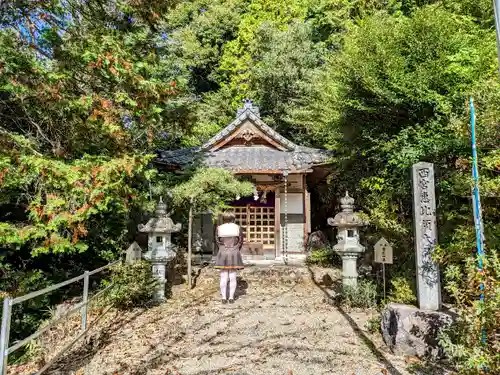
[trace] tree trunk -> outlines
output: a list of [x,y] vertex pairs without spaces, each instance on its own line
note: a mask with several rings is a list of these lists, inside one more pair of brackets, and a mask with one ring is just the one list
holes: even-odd
[[191,201],[189,212],[188,233],[188,252],[187,261],[188,283],[188,289],[192,289],[192,235],[193,213],[193,205]]

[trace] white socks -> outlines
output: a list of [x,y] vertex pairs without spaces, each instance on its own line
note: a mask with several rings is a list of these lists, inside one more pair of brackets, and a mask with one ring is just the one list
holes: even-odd
[[223,269],[220,273],[220,290],[223,301],[227,299],[227,290],[228,276],[228,272],[224,270]]
[[230,293],[230,299],[234,299],[234,295],[236,290],[237,284],[236,270],[232,272],[229,272]]
[[237,284],[237,276],[236,271],[230,271],[222,270],[220,273],[220,290],[223,301],[227,299],[227,288],[228,280],[230,285],[229,295],[229,299],[234,299],[234,295],[236,290]]

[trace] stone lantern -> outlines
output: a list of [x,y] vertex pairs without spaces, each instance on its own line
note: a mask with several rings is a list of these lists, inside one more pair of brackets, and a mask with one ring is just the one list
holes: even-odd
[[156,207],[155,217],[151,218],[145,225],[138,225],[139,232],[148,233],[148,251],[144,254],[144,258],[152,263],[152,272],[154,276],[159,282],[155,290],[154,297],[154,301],[165,301],[166,265],[174,259],[176,255],[175,248],[171,241],[171,234],[181,230],[181,224],[175,224],[169,216],[167,212],[167,207],[161,198]]
[[343,286],[356,286],[358,274],[357,271],[357,259],[366,249],[359,243],[359,228],[368,224],[353,212],[354,200],[346,191],[346,196],[340,199],[342,211],[334,217],[327,220],[328,224],[337,228],[337,243],[333,249],[341,256],[343,265]]

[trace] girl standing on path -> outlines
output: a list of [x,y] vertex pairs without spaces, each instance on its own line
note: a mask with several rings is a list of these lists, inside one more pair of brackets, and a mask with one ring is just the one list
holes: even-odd
[[217,227],[216,240],[218,247],[218,252],[216,257],[215,268],[220,269],[220,288],[223,304],[227,302],[227,285],[229,280],[229,303],[233,303],[237,284],[236,271],[244,268],[242,257],[240,251],[243,244],[243,233],[241,229],[235,222],[235,214],[232,212],[225,212],[222,218],[223,224]]

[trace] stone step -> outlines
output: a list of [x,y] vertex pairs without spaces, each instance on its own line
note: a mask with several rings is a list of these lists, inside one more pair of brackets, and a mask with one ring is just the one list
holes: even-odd
[[[266,255],[256,255],[242,254],[242,258],[246,266],[253,265],[267,266],[276,265],[285,265],[284,261],[280,259]],[[195,265],[210,264],[214,264],[215,260],[214,256],[210,254],[193,254],[192,258]],[[288,258],[288,264],[296,266],[304,266],[305,262],[306,254],[291,254]]]
[[[248,265],[245,269],[238,271],[238,279],[254,283],[283,283],[287,284],[310,283],[314,282],[321,285],[341,283],[341,271],[336,269],[328,268],[287,265],[268,265],[264,266],[256,265]],[[194,270],[195,274],[199,273],[197,279],[197,283],[218,283],[220,271],[210,266],[206,266],[202,268],[196,267]]]
[[[238,271],[238,278],[243,280],[252,281],[272,282],[275,281],[296,281],[298,282],[308,278],[308,270],[302,267],[270,266],[263,266],[251,265],[243,269]],[[208,280],[218,279],[219,277],[220,271],[211,267],[205,267],[200,271],[199,279]]]

